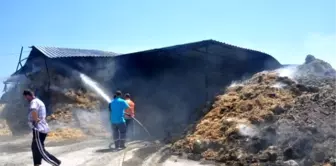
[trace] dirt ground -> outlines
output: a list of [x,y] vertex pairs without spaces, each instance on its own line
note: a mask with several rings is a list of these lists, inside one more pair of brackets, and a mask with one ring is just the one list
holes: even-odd
[[[208,162],[204,163],[182,159],[175,156],[171,156],[171,154],[164,145],[141,141],[131,142],[127,144],[127,149],[116,152],[112,150],[108,147],[110,140],[108,139],[98,139],[90,139],[74,142],[69,141],[55,142],[48,142],[46,145],[46,149],[57,157],[62,161],[62,165],[67,166],[106,166],[110,165],[117,166],[182,166],[186,165],[193,166],[214,166],[216,165]],[[13,139],[0,142],[0,166],[28,166],[32,165],[32,159],[30,149],[30,139],[28,138]],[[43,161],[41,166],[49,166],[49,164]]]

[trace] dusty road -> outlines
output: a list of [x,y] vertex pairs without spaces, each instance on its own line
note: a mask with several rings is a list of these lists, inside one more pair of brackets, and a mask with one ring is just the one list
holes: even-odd
[[[161,145],[147,142],[137,141],[129,143],[127,149],[122,151],[114,152],[108,147],[110,141],[106,139],[93,139],[79,142],[55,143],[48,143],[46,149],[62,160],[62,165],[65,166],[117,166],[186,166],[184,165],[193,166],[212,166],[209,164],[201,164],[197,162],[180,159],[174,156],[169,155],[168,150]],[[32,159],[30,149],[30,138],[21,139],[1,140],[0,145],[0,166],[32,166]],[[48,166],[48,164],[44,162],[41,166]]]

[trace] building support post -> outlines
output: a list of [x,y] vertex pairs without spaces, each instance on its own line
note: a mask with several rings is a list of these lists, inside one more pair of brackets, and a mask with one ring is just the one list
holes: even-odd
[[[16,72],[17,70],[18,72],[19,66],[22,67],[21,61],[23,49],[23,46],[21,46],[20,55],[19,56],[19,60],[16,68]],[[20,81],[17,81],[14,88],[17,90],[17,89],[19,82]]]
[[22,67],[21,61],[23,49],[23,45],[21,48],[19,59],[16,70],[17,72],[19,68],[19,65]]
[[52,107],[51,100],[52,102],[51,97],[52,96],[51,93],[50,89],[51,83],[50,77],[49,70],[47,63],[46,57],[44,57],[44,61],[47,74],[48,78],[48,80],[47,89],[43,89],[46,90],[47,94],[47,98],[45,99],[47,99],[46,104],[47,106],[45,107],[49,108],[47,110],[47,115],[50,115],[52,113],[51,108],[52,110],[51,105]]

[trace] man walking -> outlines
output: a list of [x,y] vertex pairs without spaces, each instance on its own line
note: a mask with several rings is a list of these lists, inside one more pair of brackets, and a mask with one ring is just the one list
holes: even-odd
[[132,133],[132,136],[134,136],[134,126],[133,119],[135,116],[135,112],[134,107],[135,109],[135,104],[131,99],[131,97],[129,93],[126,93],[124,97],[125,100],[129,106],[129,107],[125,112],[125,119],[126,123],[127,131],[130,131],[131,128],[131,132],[127,132],[129,133]]
[[33,132],[33,136],[31,148],[32,150],[34,166],[40,166],[43,159],[50,164],[54,166],[59,166],[62,162],[45,150],[44,143],[45,140],[49,131],[50,130],[45,118],[46,118],[46,108],[43,102],[39,99],[35,97],[34,93],[30,90],[24,90],[23,95],[26,100],[30,103],[28,119],[28,123]]
[[114,142],[115,144],[115,148],[119,150],[126,148],[125,146],[126,130],[126,122],[124,117],[125,111],[125,110],[129,108],[129,106],[125,100],[121,98],[123,96],[122,95],[121,91],[116,91],[115,96],[116,96],[109,105],[111,114],[110,112],[111,117],[110,117],[112,125],[113,135]]

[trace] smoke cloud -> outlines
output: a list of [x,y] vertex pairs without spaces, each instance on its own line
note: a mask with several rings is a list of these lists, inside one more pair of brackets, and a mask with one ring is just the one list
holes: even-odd
[[328,34],[317,33],[313,33],[306,37],[304,42],[303,45],[303,50],[305,50],[305,55],[309,54],[318,55],[319,58],[324,60],[329,63],[330,63],[333,68],[336,68],[336,61],[335,57],[336,53],[336,46],[335,48],[336,42],[336,33]]
[[293,65],[294,66],[289,66],[278,69],[276,71],[279,75],[281,77],[287,77],[293,79],[294,79],[297,71],[297,66]]

